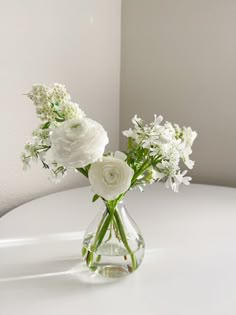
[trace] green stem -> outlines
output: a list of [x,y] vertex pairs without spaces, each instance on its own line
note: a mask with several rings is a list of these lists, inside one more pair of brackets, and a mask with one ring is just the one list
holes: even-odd
[[103,225],[105,220],[107,216],[108,214],[109,216],[109,213],[107,209],[107,207],[100,222],[97,229],[95,238],[95,240],[100,231],[102,226]]
[[76,170],[77,170],[86,177],[88,178],[88,171],[86,169],[82,168],[76,168]]
[[99,224],[96,234],[94,242],[92,246],[92,250],[95,251],[99,246],[103,240],[107,231],[108,228],[113,218],[113,213],[110,209],[110,212],[107,205],[106,207],[106,211],[100,223]]
[[[108,201],[105,202],[106,206],[106,211],[103,216],[100,222],[95,236],[94,241],[91,247],[91,251],[87,253],[87,257],[86,257],[88,265],[92,265],[93,261],[93,252],[96,252],[97,249],[101,244],[104,238],[109,227],[109,225],[111,230],[112,228],[112,224],[114,224],[116,231],[116,237],[118,233],[120,237],[121,238],[117,238],[122,241],[125,247],[131,258],[132,265],[132,269],[133,271],[137,269],[137,260],[135,255],[132,251],[127,240],[125,232],[122,221],[116,209],[118,202],[123,198],[124,194],[121,194],[116,200]],[[107,241],[110,239],[111,233],[110,234]]]
[[149,161],[145,161],[141,166],[137,172],[135,174],[132,179],[131,183],[131,187],[133,187],[135,184],[138,177],[149,167],[150,167],[150,165]]
[[112,219],[112,215],[110,214],[109,214],[104,222],[104,223],[101,228],[101,229],[98,234],[95,238],[94,245],[93,243],[92,250],[95,251],[99,247],[102,242],[104,238],[108,228]]
[[112,237],[112,231],[113,223],[113,219],[110,223],[110,230],[109,235],[106,241],[104,242],[106,243],[110,241]]
[[86,260],[88,265],[91,265],[93,260],[93,254],[94,253],[90,252],[96,250],[96,246],[95,248],[98,238],[99,240],[101,228],[103,227],[105,219],[107,218],[107,214],[109,218],[109,213],[106,207],[106,211],[105,211],[101,220],[98,226],[96,233],[94,242],[92,246],[91,247],[91,251],[88,251],[84,246],[82,249],[82,256],[84,257],[86,254]]
[[117,225],[121,239],[125,247],[130,255],[132,264],[132,267],[133,271],[137,269],[137,260],[135,255],[132,251],[128,243],[125,232],[123,226],[123,224],[117,211],[116,210],[114,214],[117,224]]
[[114,231],[116,238],[120,241],[121,241],[120,234],[119,236],[119,231],[116,220],[115,219],[114,217],[113,223]]

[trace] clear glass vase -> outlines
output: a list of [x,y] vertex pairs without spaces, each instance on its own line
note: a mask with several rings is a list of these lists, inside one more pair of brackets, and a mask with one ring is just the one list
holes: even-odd
[[82,254],[87,265],[92,271],[107,277],[119,277],[127,275],[135,271],[140,265],[144,256],[145,243],[139,229],[128,213],[122,201],[112,206],[113,203],[105,202],[101,212],[89,226],[84,236]]

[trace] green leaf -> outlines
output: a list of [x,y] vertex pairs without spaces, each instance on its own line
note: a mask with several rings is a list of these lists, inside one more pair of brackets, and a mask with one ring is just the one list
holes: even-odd
[[93,196],[92,202],[95,202],[98,198],[99,200],[100,196],[96,194]]
[[54,119],[58,122],[64,122],[64,119],[60,118],[56,118]]
[[41,129],[48,129],[50,125],[50,122],[47,122],[41,126]]
[[61,114],[58,110],[54,110],[54,114],[55,112],[59,118],[64,119],[64,115]]
[[76,168],[76,170],[77,170],[86,177],[88,178],[88,173],[86,169],[84,168]]

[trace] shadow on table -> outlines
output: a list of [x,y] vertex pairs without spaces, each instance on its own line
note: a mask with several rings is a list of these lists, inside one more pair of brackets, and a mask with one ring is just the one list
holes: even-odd
[[80,257],[75,259],[71,259],[39,263],[37,266],[28,264],[16,265],[12,264],[5,266],[5,272],[3,266],[1,266],[0,281],[0,293],[2,297],[7,294],[11,294],[13,292],[20,295],[30,297],[30,298],[42,296],[42,297],[53,296],[63,296],[75,294],[84,294],[102,286],[114,284],[125,279],[112,279],[103,277],[99,274],[93,273],[89,270]]

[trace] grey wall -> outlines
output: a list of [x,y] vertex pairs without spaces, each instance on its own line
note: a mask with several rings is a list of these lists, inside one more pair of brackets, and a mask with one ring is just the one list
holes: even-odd
[[41,83],[50,84],[55,82],[64,83],[71,94],[73,101],[78,102],[87,115],[103,124],[109,135],[110,140],[109,149],[118,149],[119,111],[120,57],[120,16],[121,0],[20,0],[0,0],[0,36],[1,40],[0,59],[0,184],[0,215],[26,201],[55,191],[86,184],[85,180],[78,174],[71,175],[66,178],[61,183],[56,185],[48,180],[48,173],[42,169],[40,164],[34,166],[26,174],[22,170],[20,156],[26,141],[30,139],[31,132],[39,123],[36,118],[33,105],[23,94],[30,90],[33,83]]
[[[127,129],[131,118],[135,113],[150,121],[154,113],[162,114],[166,120],[184,125],[189,125],[198,131],[198,138],[195,144],[193,157],[196,161],[196,166],[192,173],[195,182],[232,186],[236,187],[236,25],[236,0],[124,0],[122,11],[121,78],[121,129]],[[124,147],[124,138],[120,142]]]

